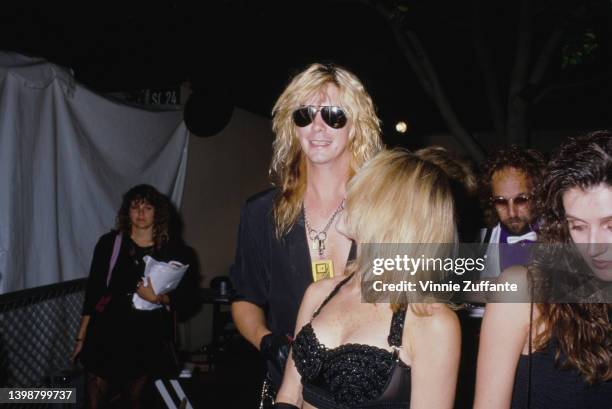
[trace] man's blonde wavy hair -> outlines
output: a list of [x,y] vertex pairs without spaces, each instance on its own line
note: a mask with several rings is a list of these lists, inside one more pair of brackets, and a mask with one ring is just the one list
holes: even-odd
[[363,85],[355,75],[343,68],[330,64],[315,63],[294,77],[278,99],[273,109],[273,130],[276,136],[273,146],[273,157],[269,172],[274,185],[281,189],[281,193],[277,196],[274,208],[274,215],[277,237],[281,238],[291,229],[301,210],[306,183],[306,171],[305,158],[302,152],[295,125],[292,118],[293,112],[314,95],[321,92],[329,83],[338,87],[340,103],[348,118],[347,126],[351,126],[348,147],[351,153],[351,162],[350,177],[370,158],[382,148],[380,122],[376,114],[373,103]]

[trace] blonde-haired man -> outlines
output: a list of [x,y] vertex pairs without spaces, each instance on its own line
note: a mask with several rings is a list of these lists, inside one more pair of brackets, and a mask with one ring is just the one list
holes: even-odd
[[342,211],[347,182],[363,164],[381,149],[380,125],[371,99],[356,76],[343,68],[329,64],[313,64],[294,77],[277,101],[273,109],[273,129],[276,135],[270,172],[275,188],[251,197],[242,208],[236,259],[231,275],[237,295],[232,305],[232,314],[238,329],[247,340],[259,349],[268,362],[269,377],[273,391],[280,385],[290,340],[294,333],[298,308],[308,285],[318,279],[343,273],[352,248],[351,241],[337,231],[335,225]]

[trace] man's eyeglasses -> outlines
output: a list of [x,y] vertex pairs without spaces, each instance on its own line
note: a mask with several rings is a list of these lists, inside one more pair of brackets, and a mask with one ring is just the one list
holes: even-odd
[[336,129],[341,129],[346,125],[347,121],[346,115],[342,108],[335,106],[319,106],[309,105],[307,106],[303,106],[293,112],[293,120],[297,127],[305,127],[312,123],[318,111],[320,111],[323,121],[330,127]]
[[518,207],[525,207],[529,204],[533,197],[533,195],[525,194],[520,194],[512,198],[506,198],[502,196],[494,196],[490,198],[490,200],[493,206],[501,208],[507,208],[511,203]]

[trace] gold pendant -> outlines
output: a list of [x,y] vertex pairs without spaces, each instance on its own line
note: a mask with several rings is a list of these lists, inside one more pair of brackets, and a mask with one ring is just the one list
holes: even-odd
[[325,259],[323,260],[318,260],[312,261],[312,267],[313,281],[315,282],[326,278],[330,278],[334,277],[333,261],[330,259]]

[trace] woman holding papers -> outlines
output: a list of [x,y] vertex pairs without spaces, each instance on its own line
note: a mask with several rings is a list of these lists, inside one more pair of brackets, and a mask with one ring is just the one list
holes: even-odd
[[[170,236],[170,204],[167,198],[150,185],[138,185],[125,194],[117,216],[116,230],[101,236],[95,248],[86,291],[81,322],[72,358],[79,356],[87,372],[88,399],[92,409],[103,406],[111,383],[119,386],[126,407],[139,408],[141,392],[147,381],[171,372],[176,365],[173,353],[173,331],[171,310],[176,300],[183,299],[176,293],[185,291],[181,285],[173,292],[156,294],[149,279],[143,283],[146,256],[152,257],[152,263],[175,261],[187,265],[188,249]],[[142,304],[148,304],[148,309],[142,310]],[[135,292],[141,299],[134,297]]]

